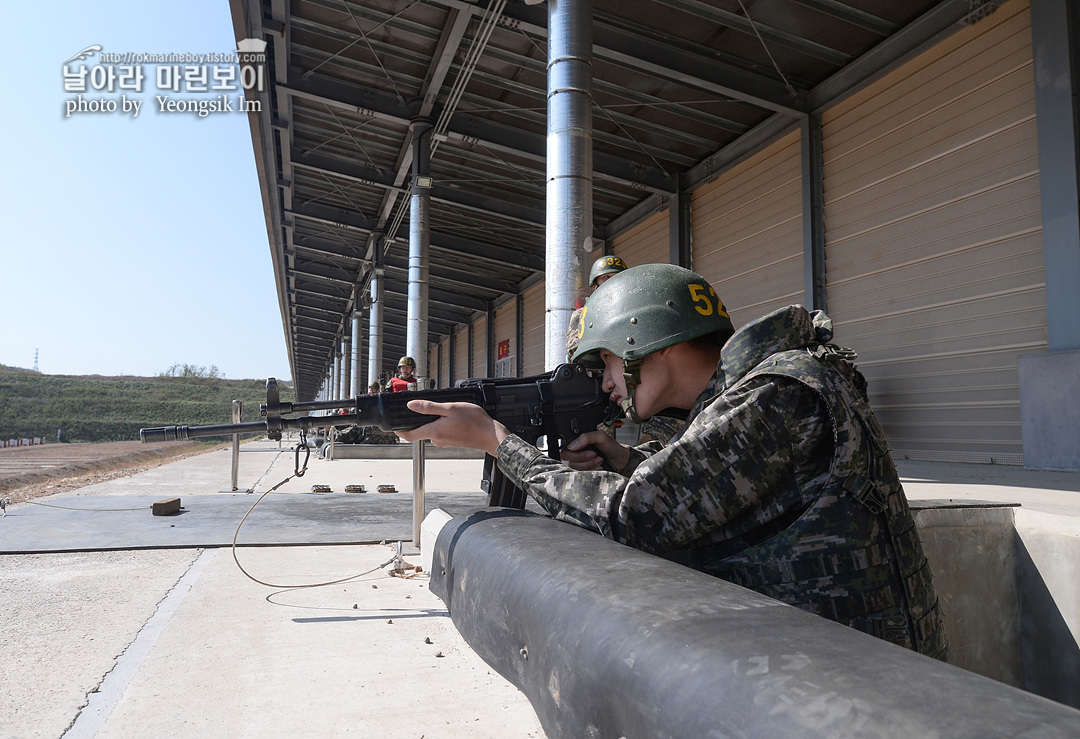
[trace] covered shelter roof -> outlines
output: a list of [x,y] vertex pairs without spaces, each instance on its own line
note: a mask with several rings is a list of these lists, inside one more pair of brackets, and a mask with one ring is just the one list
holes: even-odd
[[[316,395],[356,308],[364,306],[365,290],[377,264],[384,270],[383,337],[384,370],[405,353],[408,271],[410,123],[420,117],[433,123],[428,340],[434,344],[496,303],[542,279],[545,267],[547,5],[515,0],[231,0],[236,37],[266,40],[267,59],[259,109],[250,119],[284,329],[299,399]],[[593,236],[608,240],[767,144],[937,40],[992,10],[998,3],[945,0],[593,0]]]

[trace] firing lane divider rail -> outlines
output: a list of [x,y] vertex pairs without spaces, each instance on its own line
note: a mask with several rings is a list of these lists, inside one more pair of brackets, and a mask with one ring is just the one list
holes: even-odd
[[1080,735],[1080,711],[906,650],[729,583],[607,540],[580,528],[521,510],[488,509],[444,523],[432,551],[431,588],[446,604],[456,627],[479,656],[528,696],[549,739],[593,738],[731,737],[771,739],[778,737],[970,737],[974,738],[1031,736],[1073,739]]

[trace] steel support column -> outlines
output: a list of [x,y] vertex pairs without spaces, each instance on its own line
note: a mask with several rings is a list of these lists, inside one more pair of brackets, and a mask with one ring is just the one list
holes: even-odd
[[369,319],[368,383],[378,382],[382,365],[383,302],[383,288],[384,270],[382,260],[383,238],[381,233],[375,233],[373,237],[373,271],[369,286],[369,296],[370,300]]
[[593,229],[592,168],[592,78],[593,0],[548,0],[548,44],[546,234],[546,302],[545,367],[551,370],[566,359],[566,329],[578,299],[587,285]]
[[353,393],[358,396],[367,392],[367,388],[362,381],[362,314],[359,289],[355,292],[354,307],[352,318],[352,365],[353,369],[352,380]]
[[1080,44],[1076,39],[1080,18],[1076,3],[1069,0],[1041,0],[1031,5],[1040,183],[1045,272],[1049,351],[1080,349],[1080,234],[1080,167],[1078,105],[1080,82],[1077,78],[1080,53]]
[[804,253],[804,304],[811,310],[826,310],[827,304],[826,296],[823,189],[822,136],[820,115],[812,114],[802,119],[801,126],[802,209]]
[[[413,157],[413,171],[411,191],[409,261],[407,320],[407,340],[408,353],[416,362],[417,388],[425,388],[428,376],[428,291],[430,236],[430,193],[432,183],[430,173],[430,137],[432,126],[430,119],[420,117],[411,122]],[[413,545],[420,547],[420,529],[425,509],[425,449],[423,440],[413,443]]]
[[[1076,0],[1035,0],[1030,6],[1036,112],[1047,325],[1047,352],[1019,356],[1018,364],[1024,465],[1031,468],[1080,470],[1080,321],[1080,203],[1080,42],[1076,39],[1080,24],[1080,9]],[[1035,692],[1057,699],[1056,686],[1048,684],[1046,692],[1036,687]]]
[[331,382],[329,392],[331,398],[338,398],[340,390],[341,364],[341,345],[340,340],[336,340],[335,342],[332,366]]
[[342,368],[341,387],[342,393],[341,398],[352,397],[352,330],[351,319],[346,325],[343,339],[342,356]]
[[690,268],[692,263],[691,244],[691,216],[690,212],[691,194],[682,185],[683,177],[677,177],[679,188],[672,194],[668,211],[669,225],[669,263]]

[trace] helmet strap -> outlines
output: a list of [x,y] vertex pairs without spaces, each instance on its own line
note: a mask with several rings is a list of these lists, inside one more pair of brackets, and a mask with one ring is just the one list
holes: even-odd
[[635,423],[640,424],[644,422],[639,416],[634,405],[634,396],[636,388],[640,383],[640,372],[644,357],[630,360],[624,360],[624,365],[623,376],[626,389],[627,395],[620,403],[622,409],[630,418]]

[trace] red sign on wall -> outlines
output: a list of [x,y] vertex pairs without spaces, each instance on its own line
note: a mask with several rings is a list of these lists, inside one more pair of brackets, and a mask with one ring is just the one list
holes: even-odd
[[510,344],[509,340],[505,340],[498,343],[497,350],[497,359],[507,359],[510,355]]

